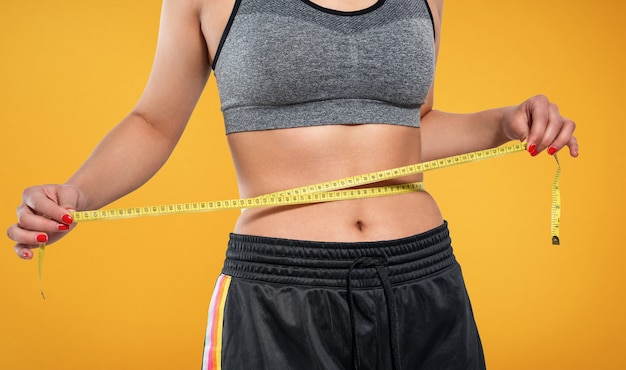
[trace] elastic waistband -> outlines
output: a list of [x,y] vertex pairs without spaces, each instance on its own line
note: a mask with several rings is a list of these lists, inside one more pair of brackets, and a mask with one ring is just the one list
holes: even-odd
[[[289,284],[340,287],[345,285],[348,272],[354,262],[365,257],[381,258],[387,267],[391,283],[395,284],[423,277],[447,268],[455,263],[447,222],[440,226],[420,234],[400,239],[370,242],[320,242],[231,234],[223,270],[224,274],[237,278]],[[353,287],[381,286],[381,282],[374,267],[364,267],[352,272]]]

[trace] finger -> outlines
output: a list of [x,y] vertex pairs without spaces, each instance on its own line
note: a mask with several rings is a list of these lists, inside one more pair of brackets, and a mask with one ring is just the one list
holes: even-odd
[[21,244],[17,244],[14,246],[14,250],[18,257],[19,257],[25,260],[30,260],[34,257],[34,253],[33,248],[38,248],[38,246],[32,246]]
[[573,133],[575,129],[575,125],[574,122],[568,119],[562,119],[562,125],[560,130],[558,134],[550,144],[548,144],[548,154],[552,155],[559,151],[565,146],[571,144],[570,149],[570,153],[573,146],[577,150],[577,143]]
[[76,188],[67,186],[64,186],[58,189],[58,202],[59,206],[68,212],[60,217],[62,217],[61,221],[66,224],[70,224],[73,222],[73,218],[70,212],[74,212],[78,207],[80,199],[81,198]]
[[575,158],[579,156],[578,146],[578,142],[576,137],[572,136],[569,141],[567,145],[569,149],[570,153],[571,156]]
[[21,244],[29,246],[35,246],[49,242],[49,235],[44,232],[27,230],[20,227],[19,225],[15,224],[10,227],[7,231],[7,236],[12,240],[17,242],[17,244]]
[[24,207],[18,210],[18,226],[26,230],[48,233],[62,232],[70,230],[71,226],[66,223],[60,223],[45,216],[35,214],[32,210],[27,207]]
[[539,153],[538,147],[540,147],[543,136],[550,120],[550,104],[548,100],[545,96],[539,95],[528,100],[527,103],[528,115],[530,119],[529,126],[530,124],[530,132],[528,138],[528,150],[533,156]]
[[[42,186],[25,189],[23,196],[23,203],[35,213],[41,215],[47,216],[59,223],[70,224],[74,221],[67,209],[68,207],[62,207],[59,203],[59,195],[54,187],[50,186]],[[18,209],[18,217],[22,216],[19,213],[20,209]],[[70,203],[67,199],[64,203]],[[69,198],[66,195],[65,198]],[[73,202],[75,205],[76,201]]]
[[[568,133],[566,132],[562,135],[564,123],[564,119],[560,115],[558,108],[555,104],[550,103],[549,106],[548,117],[548,121],[542,136],[540,140],[536,144],[535,152],[531,153],[534,156],[546,149],[548,149],[553,152],[559,149],[567,142],[562,139],[565,139]],[[560,142],[555,144],[555,140],[560,136],[561,138]],[[568,135],[572,135],[570,131]]]

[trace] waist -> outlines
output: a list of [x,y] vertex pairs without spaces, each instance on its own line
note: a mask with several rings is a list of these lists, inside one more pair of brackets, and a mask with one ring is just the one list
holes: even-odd
[[[420,129],[378,123],[378,125],[340,125],[230,134],[228,138],[237,173],[240,193],[242,197],[256,196],[280,190],[313,184],[402,166],[421,162]],[[245,210],[235,226],[235,233],[294,239],[333,241],[365,241],[400,238],[419,233],[440,225],[443,221],[435,202],[426,191],[408,194],[310,205]],[[422,181],[421,175],[412,175],[371,185],[380,186]]]
[[412,193],[386,196],[377,198],[350,200],[294,206],[273,207],[256,209],[249,209],[242,212],[235,226],[234,233],[289,239],[299,239],[332,242],[363,242],[401,238],[427,231],[442,224],[443,218],[435,201],[425,190]]
[[[341,287],[346,285],[347,272],[355,261],[364,257],[370,257],[384,260],[388,270],[390,282],[395,284],[433,274],[455,264],[447,223],[444,223],[428,231],[404,238],[369,242],[320,242],[235,234],[231,234],[223,273],[237,278],[266,281],[276,283]],[[360,268],[352,272],[353,287],[366,287],[381,285],[375,268]]]

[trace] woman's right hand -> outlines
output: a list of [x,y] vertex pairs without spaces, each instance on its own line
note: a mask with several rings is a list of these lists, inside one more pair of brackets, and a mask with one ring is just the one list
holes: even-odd
[[33,258],[33,249],[37,248],[42,244],[51,244],[66,235],[74,226],[71,211],[79,210],[84,197],[78,188],[68,185],[42,185],[28,188],[24,190],[21,203],[17,209],[17,223],[10,226],[7,230],[7,236],[16,242],[14,248],[17,255],[22,258],[28,260]]

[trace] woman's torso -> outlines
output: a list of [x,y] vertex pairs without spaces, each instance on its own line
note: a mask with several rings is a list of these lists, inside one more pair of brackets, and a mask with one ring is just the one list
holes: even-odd
[[[237,172],[240,193],[242,197],[256,196],[275,191],[421,162],[420,128],[386,124],[370,124],[326,125],[228,133],[227,138]],[[426,192],[415,192],[408,194],[376,198],[297,206],[250,209],[243,211],[235,227],[235,233],[297,239],[332,241],[367,241],[399,238],[432,229],[444,222],[434,199]],[[234,0],[208,2],[201,13],[203,28],[211,60],[215,57],[223,33],[232,11]],[[375,0],[356,0],[350,1],[321,0],[313,2],[323,7],[347,12],[369,8],[377,4]],[[375,185],[421,181],[421,176],[415,175]]]

